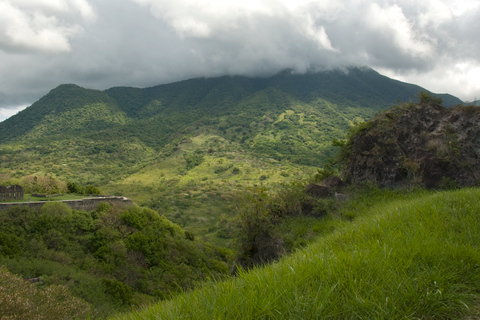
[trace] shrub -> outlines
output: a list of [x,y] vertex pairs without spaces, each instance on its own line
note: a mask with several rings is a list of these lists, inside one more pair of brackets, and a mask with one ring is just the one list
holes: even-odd
[[274,238],[273,231],[272,217],[269,208],[268,193],[266,187],[259,187],[257,188],[251,188],[245,192],[239,200],[236,207],[237,211],[237,236],[238,256],[237,261],[244,267],[252,267],[258,261],[254,261],[254,257],[258,252],[258,237]]
[[111,296],[117,301],[121,301],[125,305],[130,305],[134,303],[133,294],[131,288],[123,283],[117,280],[113,279],[114,280],[104,278],[101,283],[104,285],[106,293]]
[[96,187],[92,186],[82,186],[77,184],[73,182],[69,182],[68,184],[67,182],[67,188],[69,193],[82,194],[86,194],[97,195],[102,194],[101,190]]
[[428,103],[439,104],[439,106],[443,102],[441,97],[436,97],[425,91],[422,91],[417,94],[419,101],[420,104],[430,104]]
[[86,319],[90,314],[90,306],[84,301],[71,295],[67,288],[63,286],[54,285],[43,288],[34,285],[26,281],[20,277],[9,272],[5,267],[0,266],[0,307],[2,319],[37,319],[41,320],[54,319]]
[[440,188],[443,189],[448,190],[459,189],[459,186],[457,181],[448,177],[442,177],[442,182]]
[[43,176],[31,175],[22,178],[20,183],[24,188],[26,193],[52,194],[58,194],[67,192],[67,185],[65,182],[55,178],[51,176]]
[[63,217],[68,216],[72,214],[72,210],[66,203],[60,202],[47,202],[42,206],[41,211],[44,214],[53,217]]

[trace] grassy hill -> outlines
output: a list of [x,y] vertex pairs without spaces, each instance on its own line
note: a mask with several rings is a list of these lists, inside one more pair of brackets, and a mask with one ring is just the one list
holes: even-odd
[[432,193],[420,192],[405,194],[385,191],[369,197],[371,201],[364,206],[352,207],[357,215],[353,222],[339,219],[329,225],[334,231],[328,233],[304,249],[272,265],[243,272],[235,278],[217,283],[213,282],[205,284],[203,288],[148,307],[143,310],[114,317],[116,319],[334,319],[471,319],[466,316],[479,315],[480,280],[478,270],[480,263],[479,245],[480,239],[478,212],[480,208],[477,200],[480,195],[480,189],[465,189],[458,191]]

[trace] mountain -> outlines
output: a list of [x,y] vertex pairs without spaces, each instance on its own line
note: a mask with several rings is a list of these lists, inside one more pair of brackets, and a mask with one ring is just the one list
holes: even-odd
[[[22,138],[29,133],[35,137],[60,133],[65,134],[65,130],[77,133],[79,129],[107,128],[116,124],[125,124],[127,118],[146,121],[151,121],[153,116],[161,125],[163,121],[157,118],[174,114],[189,112],[182,119],[184,124],[190,123],[206,113],[211,117],[228,114],[232,111],[239,111],[237,105],[243,105],[256,95],[267,93],[269,102],[273,102],[278,109],[285,108],[286,101],[308,103],[327,102],[333,105],[341,112],[349,108],[356,108],[358,114],[366,114],[383,109],[399,101],[408,101],[414,99],[417,93],[426,90],[418,86],[390,79],[370,69],[351,68],[343,71],[338,70],[317,73],[295,74],[287,70],[269,78],[228,77],[208,78],[200,78],[147,88],[116,87],[103,91],[85,89],[72,84],[62,85],[54,89],[31,106],[0,124],[1,142]],[[445,94],[440,96],[447,107],[463,103],[458,98]],[[67,126],[52,118],[68,118],[72,123]],[[50,126],[46,131],[38,128],[42,126]]]
[[[222,152],[240,151],[251,158],[262,157],[299,165],[318,166],[336,154],[330,144],[333,138],[342,138],[345,132],[353,123],[367,120],[379,111],[401,101],[412,101],[423,88],[387,78],[371,69],[349,68],[351,69],[302,74],[285,71],[268,78],[250,78],[237,76],[193,79],[147,88],[116,87],[104,91],[85,89],[72,84],[60,85],[29,107],[0,124],[0,170],[15,177],[35,173],[54,174],[61,178],[87,184],[103,185],[131,174],[152,163],[185,152],[181,145],[190,139],[202,136],[202,143],[192,150],[182,159],[187,171],[197,165],[201,154],[217,155]],[[459,99],[449,95],[440,95],[446,106],[462,103]],[[187,165],[188,160],[195,166]]]
[[[162,159],[183,153],[185,158],[180,160],[188,171],[198,165],[202,155],[218,155],[222,152],[240,151],[249,158],[263,157],[302,166],[319,166],[336,154],[330,143],[333,138],[342,138],[346,130],[354,123],[368,120],[376,113],[400,101],[412,101],[423,88],[391,79],[367,68],[352,68],[313,73],[297,74],[287,70],[268,78],[252,78],[236,76],[192,79],[148,88],[116,87],[103,91],[87,89],[71,84],[61,85],[21,112],[0,123],[0,172],[17,177],[33,173],[54,174],[61,178],[87,184],[103,185],[118,180]],[[439,95],[447,106],[462,104],[461,100],[450,95]],[[202,137],[199,145],[185,153],[185,142],[196,137]]]
[[[346,125],[357,118],[369,118],[377,111],[385,108],[397,102],[415,99],[415,94],[426,89],[387,78],[370,69],[353,68],[343,71],[332,71],[304,74],[294,74],[287,70],[269,78],[226,77],[193,79],[144,89],[125,87],[116,87],[103,91],[84,89],[75,85],[62,85],[54,89],[31,106],[0,124],[0,142],[38,140],[45,138],[61,139],[71,136],[86,135],[94,140],[105,139],[110,134],[120,131],[128,137],[136,137],[150,147],[159,148],[171,139],[170,135],[194,123],[202,122],[207,125],[221,122],[222,117],[228,117],[225,124],[230,127],[239,125],[231,120],[232,115],[243,127],[251,126],[256,117],[269,116],[277,117],[285,111],[303,105],[303,110],[307,105],[323,113],[334,112]],[[459,99],[448,95],[441,95],[446,106],[462,103]],[[101,135],[96,138],[97,131],[101,131]]]

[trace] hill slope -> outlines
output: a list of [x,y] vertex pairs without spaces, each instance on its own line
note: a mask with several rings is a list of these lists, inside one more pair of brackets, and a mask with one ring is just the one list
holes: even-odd
[[479,245],[480,241],[480,228],[478,216],[480,191],[476,189],[465,189],[460,191],[418,195],[402,200],[380,200],[365,210],[356,210],[360,218],[349,224],[337,224],[335,232],[321,238],[315,243],[275,264],[245,272],[230,281],[208,284],[204,288],[149,307],[142,311],[119,316],[114,319],[338,319],[458,319],[473,313],[480,292],[478,267],[480,263]]

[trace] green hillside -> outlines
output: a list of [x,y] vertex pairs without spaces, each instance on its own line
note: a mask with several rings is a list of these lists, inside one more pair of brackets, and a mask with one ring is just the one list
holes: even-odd
[[357,216],[353,222],[339,220],[329,226],[336,231],[328,233],[307,247],[272,265],[243,272],[235,278],[225,281],[208,283],[203,288],[148,307],[143,310],[119,316],[114,319],[474,319],[467,316],[479,316],[480,280],[478,270],[480,263],[480,228],[478,216],[480,191],[476,189],[465,189],[460,191],[429,193],[397,194],[389,192],[369,196],[371,201],[361,206],[351,207]]

